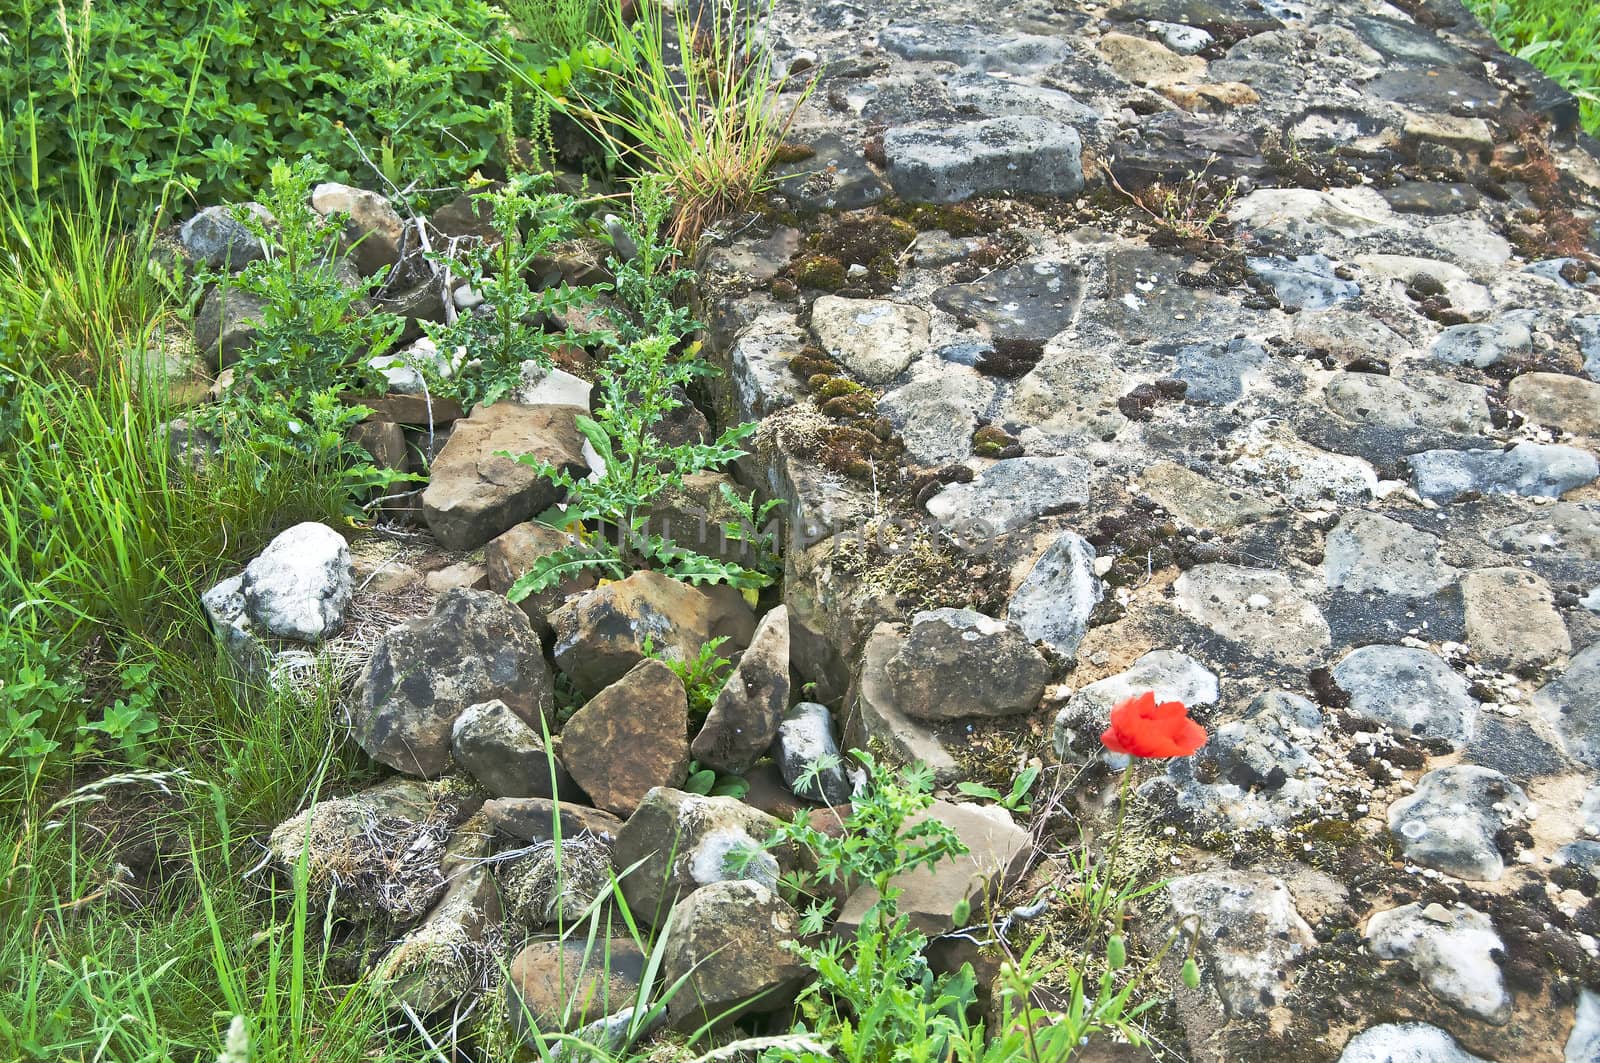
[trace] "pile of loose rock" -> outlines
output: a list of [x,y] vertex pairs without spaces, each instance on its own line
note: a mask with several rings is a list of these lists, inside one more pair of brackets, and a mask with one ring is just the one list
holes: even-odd
[[[785,503],[790,532],[783,592],[760,615],[737,593],[642,572],[602,585],[578,579],[513,606],[503,592],[564,535],[527,520],[560,498],[555,485],[496,453],[537,451],[580,474],[590,466],[574,428],[588,391],[552,372],[511,401],[418,423],[400,371],[375,431],[434,448],[418,516],[437,543],[390,556],[312,525],[293,529],[205,602],[234,658],[258,676],[304,661],[310,643],[359,639],[364,666],[348,707],[354,741],[398,775],[371,790],[321,803],[272,835],[279,863],[308,859],[318,895],[362,926],[397,999],[420,1013],[461,1006],[509,969],[510,1016],[603,1039],[621,1036],[643,960],[619,939],[607,981],[575,996],[570,954],[551,932],[606,896],[614,870],[633,915],[670,929],[664,978],[691,977],[668,1018],[685,1029],[723,1012],[779,1010],[804,974],[778,945],[797,920],[774,889],[789,853],[764,848],[778,817],[850,798],[843,770],[801,780],[818,755],[859,748],[930,765],[940,783],[1001,782],[1037,754],[1090,827],[1132,769],[1160,889],[1137,923],[1148,942],[1195,924],[1201,988],[1176,990],[1157,1032],[1181,1059],[1600,1061],[1600,233],[1600,158],[1565,95],[1495,46],[1453,1],[1171,0],[968,8],[800,0],[776,13],[772,39],[825,72],[791,133],[807,157],[785,165],[772,209],[704,253],[699,309],[720,368],[715,415],[763,425],[736,477]],[[923,930],[944,932],[956,899],[1077,844],[1077,836],[1034,839],[992,804],[936,804],[973,851],[902,898]],[[1212,734],[1198,755],[1152,767],[1105,755],[1097,742],[1112,704],[1144,689],[1191,706]],[[672,668],[718,638],[732,677],[702,721]],[[686,792],[691,763],[749,781],[745,800]],[[1027,897],[1071,891],[1066,861],[1042,860],[1019,886]],[[345,610],[387,601],[397,627],[339,634]],[[715,476],[679,504],[707,507]],[[841,931],[868,901],[843,897]]]

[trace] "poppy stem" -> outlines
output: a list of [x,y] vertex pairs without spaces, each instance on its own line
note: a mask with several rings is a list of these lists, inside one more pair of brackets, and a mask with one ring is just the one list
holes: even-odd
[[1103,890],[1113,889],[1114,874],[1121,846],[1129,793],[1129,779],[1132,773],[1131,761],[1120,776],[1117,819],[1109,854]]

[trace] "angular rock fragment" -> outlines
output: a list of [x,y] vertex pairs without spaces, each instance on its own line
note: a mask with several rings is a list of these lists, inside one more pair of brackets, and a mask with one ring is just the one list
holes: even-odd
[[566,723],[561,736],[562,759],[572,777],[599,808],[620,816],[628,816],[652,788],[681,786],[688,774],[689,756],[687,699],[681,679],[659,660],[646,659],[590,700]]
[[890,182],[902,199],[953,204],[978,195],[1004,191],[1049,196],[1071,196],[1083,190],[1082,143],[1076,128],[1039,117],[1018,116],[959,123],[938,128],[898,127],[885,133],[883,147]]
[[1488,915],[1467,907],[1446,908],[1442,905],[1414,903],[1373,915],[1366,932],[1373,953],[1383,960],[1408,960],[1434,995],[1473,1016],[1494,1024],[1503,1024],[1511,1017],[1512,1001],[1495,956],[1504,953],[1504,946]]
[[[1026,870],[1035,852],[1029,833],[1015,824],[1009,812],[998,806],[934,801],[930,807],[907,818],[907,826],[933,819],[953,830],[967,850],[965,854],[895,876],[890,881],[891,887],[900,891],[896,901],[898,913],[908,917],[913,928],[932,937],[954,929],[953,913],[961,901],[968,901],[974,917],[981,918],[987,903]],[[835,936],[852,937],[867,913],[880,898],[871,886],[857,888],[843,905],[834,928]]]
[[663,958],[663,977],[668,985],[686,979],[667,1005],[673,1026],[693,1030],[710,1021],[726,1022],[747,1013],[776,1011],[788,1004],[810,969],[782,945],[799,937],[799,915],[767,886],[747,879],[709,883],[688,894],[675,906]]
[[359,683],[358,699],[351,712],[352,736],[370,756],[400,771],[425,777],[437,776],[450,762],[451,730],[457,718],[471,705],[499,699],[533,728],[553,706],[553,682],[540,645],[525,616],[502,596],[482,591],[452,590],[439,599],[431,613],[396,626],[379,638]]
[[590,943],[580,936],[564,940],[535,941],[522,949],[511,962],[506,981],[507,1009],[513,1031],[531,1045],[534,1030],[547,1037],[550,1033],[570,1031],[636,1003],[646,958],[629,938],[618,938]]
[[533,467],[516,459],[527,455],[581,477],[589,472],[575,418],[585,410],[575,406],[524,406],[506,401],[476,408],[465,420],[457,421],[444,448],[433,461],[429,483],[422,496],[423,513],[431,531],[446,550],[467,550],[479,547],[509,529],[540,514],[563,498],[565,491]]
[[451,730],[451,748],[455,761],[496,797],[552,797],[558,788],[565,794],[571,793],[572,782],[556,758],[547,751],[543,736],[502,701],[492,700],[470,706],[457,717]]
[[1180,877],[1165,884],[1174,926],[1196,943],[1203,978],[1213,987],[1230,1017],[1253,1016],[1283,1001],[1296,979],[1296,960],[1316,946],[1315,934],[1296,909],[1294,898],[1283,881],[1272,876],[1234,871],[1218,871]]
[[787,607],[780,606],[763,617],[746,649],[715,701],[691,747],[695,759],[702,766],[735,775],[748,770],[771,745],[789,701],[791,688],[790,669],[790,638]]
[[933,720],[972,717],[994,717],[1030,712],[1037,707],[1050,673],[1044,659],[1014,625],[965,609],[937,609],[914,614],[902,644],[886,666],[899,709],[915,718]]
[[756,627],[754,615],[737,590],[725,585],[694,587],[654,571],[640,570],[624,579],[603,585],[563,605],[548,616],[554,635],[553,654],[556,664],[583,693],[595,693],[617,680],[646,657],[647,644],[651,654],[682,661],[695,659],[702,647],[713,638],[725,638],[717,652],[727,658],[748,646]]
[[1409,456],[1416,490],[1424,499],[1452,503],[1470,492],[1556,498],[1600,476],[1600,462],[1590,453],[1569,446],[1520,442],[1507,451],[1490,449],[1462,450],[1431,450]]
[[1094,572],[1095,550],[1080,534],[1062,532],[1034,563],[1011,596],[1007,609],[1007,617],[1029,640],[1046,644],[1064,659],[1072,659],[1087,632],[1089,620],[1104,594],[1104,586]]
[[[844,771],[843,762],[833,731],[831,714],[826,706],[813,702],[801,702],[786,713],[779,726],[774,745],[774,756],[785,784],[799,797],[832,805],[848,802],[852,792],[851,784]],[[802,778],[816,766],[817,770],[814,779],[802,783]]]
[[766,848],[779,826],[777,820],[732,798],[702,796],[660,786],[648,793],[615,839],[614,861],[621,880],[622,892],[635,918],[657,926],[680,897],[713,882],[749,880],[775,890],[780,870],[779,858]]

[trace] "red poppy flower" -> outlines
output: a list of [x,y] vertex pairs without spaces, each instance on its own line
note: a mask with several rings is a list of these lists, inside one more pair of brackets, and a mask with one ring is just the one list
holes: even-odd
[[1101,736],[1102,743],[1111,752],[1149,759],[1166,758],[1191,755],[1205,745],[1208,737],[1206,730],[1187,716],[1187,708],[1179,701],[1157,703],[1154,693],[1148,691],[1119,703],[1111,712],[1110,726]]

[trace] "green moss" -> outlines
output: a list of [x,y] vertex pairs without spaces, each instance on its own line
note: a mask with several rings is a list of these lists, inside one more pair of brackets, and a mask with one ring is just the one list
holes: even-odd
[[875,412],[876,404],[873,396],[863,390],[858,390],[852,393],[839,395],[824,402],[821,408],[824,415],[838,419],[853,419],[870,415]]
[[1009,448],[1017,444],[1017,440],[1000,428],[993,426],[985,426],[978,428],[973,437],[973,450],[978,456],[988,458],[998,458]]
[[823,378],[819,381],[816,377],[811,378],[809,383],[821,401],[854,394],[864,390],[863,386],[846,378],[828,376]]
[[971,208],[959,205],[946,205],[896,202],[886,208],[894,217],[901,220],[916,231],[942,230],[956,237],[971,236],[993,231],[997,227]]
[[846,267],[838,258],[824,254],[806,254],[793,266],[794,282],[802,287],[825,291],[835,291],[844,285],[846,276]]

